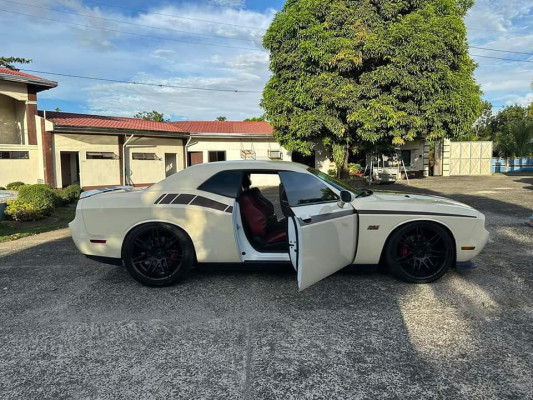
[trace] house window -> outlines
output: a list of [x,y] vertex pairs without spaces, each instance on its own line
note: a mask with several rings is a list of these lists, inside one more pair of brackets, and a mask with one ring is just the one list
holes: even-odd
[[208,162],[225,161],[226,159],[226,152],[224,151],[209,151],[208,154]]
[[132,153],[132,159],[135,160],[158,160],[157,154],[155,153]]
[[86,152],[86,159],[114,159],[116,158],[115,153],[111,152]]
[[0,152],[0,159],[29,159],[29,152],[27,151],[9,151],[5,152]]
[[401,156],[404,164],[406,167],[411,165],[411,150],[402,150],[401,152]]
[[268,157],[271,159],[282,159],[282,154],[281,150],[268,150]]

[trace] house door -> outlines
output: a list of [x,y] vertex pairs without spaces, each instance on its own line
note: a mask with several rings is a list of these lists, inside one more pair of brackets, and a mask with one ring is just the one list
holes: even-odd
[[62,188],[73,184],[79,184],[80,180],[79,173],[79,163],[78,152],[60,152],[61,173],[62,181]]
[[177,171],[177,155],[174,153],[165,153],[165,176],[167,177],[176,173]]
[[188,152],[188,166],[192,166],[194,165],[203,163],[203,152]]

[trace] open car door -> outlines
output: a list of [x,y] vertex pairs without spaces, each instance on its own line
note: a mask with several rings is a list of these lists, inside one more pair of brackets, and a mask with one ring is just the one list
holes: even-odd
[[355,258],[357,231],[357,213],[350,203],[341,203],[338,195],[320,180],[311,174],[307,174],[287,171],[281,171],[280,175],[283,186],[281,193],[281,200],[285,210],[291,209],[288,224],[289,254],[293,265],[297,271],[299,289],[302,290],[308,287],[352,263]]

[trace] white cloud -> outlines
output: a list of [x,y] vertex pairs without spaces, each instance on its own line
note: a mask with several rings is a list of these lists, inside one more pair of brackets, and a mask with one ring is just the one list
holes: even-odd
[[[105,111],[113,115],[131,116],[138,111],[155,109],[165,114],[184,119],[203,119],[212,120],[219,115],[226,115],[228,119],[239,120],[261,114],[258,104],[261,93],[239,93],[195,90],[182,88],[156,87],[146,87],[124,84],[115,84],[111,85],[98,85],[90,87],[90,107],[95,111],[101,113]],[[145,75],[137,77],[139,81],[165,85],[191,87],[207,89],[234,88],[254,89],[260,92],[262,88],[262,80],[253,74],[239,73],[238,75],[224,78],[182,78],[176,77],[163,80],[153,76]]]
[[212,0],[211,3],[222,6],[229,7],[239,7],[243,8],[245,4],[245,0]]
[[[532,97],[530,86],[533,75],[533,55],[508,53],[499,50],[527,53],[533,53],[533,35],[529,27],[533,10],[533,2],[529,0],[477,0],[474,6],[469,12],[465,20],[468,30],[469,41],[471,46],[470,53],[479,65],[475,75],[484,92],[484,97],[497,106],[507,105],[516,103],[525,105]],[[510,61],[517,60],[531,61],[529,62]]]
[[[40,108],[55,108],[59,102],[68,102],[73,108],[60,107],[65,111],[131,116],[138,111],[155,109],[168,115],[193,119],[213,119],[219,115],[225,115],[230,119],[241,119],[262,114],[259,105],[262,90],[268,78],[268,55],[261,47],[261,36],[264,30],[245,27],[267,28],[274,14],[274,9],[262,13],[243,9],[196,3],[151,8],[149,12],[134,15],[120,13],[124,10],[109,12],[107,8],[89,7],[76,0],[46,0],[40,6],[65,9],[79,14],[39,10],[38,16],[90,26],[84,27],[23,16],[0,14],[0,23],[5,31],[2,51],[7,55],[26,57],[35,60],[29,69],[119,80],[204,88],[223,88],[252,91],[257,93],[218,92],[156,87],[116,83],[106,83],[35,73],[59,82],[59,87],[39,94]],[[233,39],[218,38],[211,35],[226,36]],[[225,26],[205,21],[221,22]],[[80,14],[106,19],[90,18]],[[122,24],[115,21],[124,21],[130,24]],[[187,34],[175,30],[192,32]],[[136,33],[131,35],[122,32]]]

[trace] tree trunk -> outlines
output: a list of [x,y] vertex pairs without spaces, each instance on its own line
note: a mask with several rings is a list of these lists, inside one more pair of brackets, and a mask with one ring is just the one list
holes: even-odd
[[348,179],[349,177],[349,171],[348,167],[349,155],[350,148],[349,145],[346,145],[344,151],[344,156],[343,160],[342,165],[338,170],[338,177],[341,179]]

